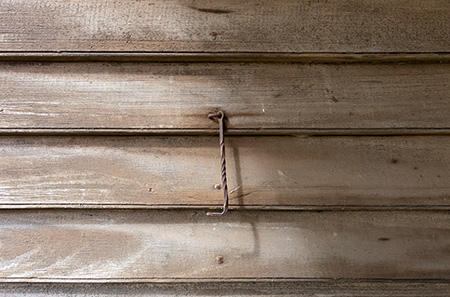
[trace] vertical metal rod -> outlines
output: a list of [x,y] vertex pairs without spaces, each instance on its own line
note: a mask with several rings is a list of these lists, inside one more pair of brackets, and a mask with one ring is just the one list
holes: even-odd
[[208,212],[207,215],[210,216],[221,216],[228,212],[228,208],[229,198],[228,193],[228,189],[226,171],[225,147],[224,141],[225,119],[225,115],[223,111],[219,111],[216,113],[207,115],[211,119],[218,118],[219,124],[219,138],[221,158],[221,169],[222,185],[224,197],[224,201],[223,208],[222,212]]

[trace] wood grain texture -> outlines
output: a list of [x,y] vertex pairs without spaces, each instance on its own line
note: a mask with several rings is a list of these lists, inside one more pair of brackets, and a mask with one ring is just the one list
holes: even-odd
[[203,212],[181,211],[21,211],[4,211],[0,213],[0,256],[1,262],[0,281],[37,282],[143,282],[203,280],[308,279],[421,279],[450,280],[450,212],[388,212],[384,211],[370,212],[291,212],[287,211],[233,212],[222,218],[207,217]]
[[226,1],[196,0],[181,1],[177,0],[163,1],[152,0],[140,1],[125,0],[121,1],[95,0],[2,0],[0,51],[89,51],[192,52],[444,52],[450,49],[450,6],[447,0],[375,0],[340,0],[308,1],[286,0],[277,1],[265,0]]
[[[450,190],[448,182],[450,178],[450,136],[407,136],[395,137],[227,137],[227,169],[230,190],[241,185],[230,197],[233,208],[281,208],[285,209],[364,208],[449,208]],[[220,160],[218,137],[0,137],[0,207],[7,208],[38,207],[144,207],[149,208],[210,207],[219,206],[223,200],[221,191],[213,188],[215,184],[220,184]]]
[[298,130],[345,129],[392,129],[450,129],[450,64],[387,64],[315,65],[271,63],[223,64],[196,63],[192,64],[170,63],[0,63],[0,127],[2,131],[22,129],[60,129],[70,131],[77,129],[128,130],[138,132],[145,128],[175,133],[181,130],[216,130],[218,125],[207,118],[207,114],[217,108],[225,111],[228,118],[227,125],[231,133],[250,129],[257,133],[280,130],[284,133],[293,133]]
[[0,297],[56,297],[60,296],[81,297],[167,297],[184,296],[189,297],[212,296],[227,296],[231,297],[242,296],[255,297],[259,296],[270,297],[280,296],[287,297],[321,297],[325,296],[344,297],[421,297],[425,296],[432,297],[448,297],[450,293],[450,286],[449,282],[399,281],[384,281],[372,282],[350,281],[309,281],[293,282],[285,281],[279,282],[272,281],[268,282],[226,282],[174,283],[106,284],[40,284],[36,283],[20,284],[13,283],[7,284],[0,284]]

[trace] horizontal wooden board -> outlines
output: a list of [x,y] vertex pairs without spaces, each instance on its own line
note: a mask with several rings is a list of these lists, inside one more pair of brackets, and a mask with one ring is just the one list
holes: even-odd
[[292,212],[286,211],[234,212],[222,218],[207,217],[203,212],[179,211],[18,211],[0,211],[0,281],[59,282],[141,282],[205,280],[335,279],[450,279],[450,213],[429,211],[421,212],[391,212],[387,211],[369,212]]
[[39,284],[35,283],[27,284],[0,284],[0,296],[29,297],[56,297],[60,296],[83,297],[162,297],[184,296],[188,297],[215,296],[229,297],[242,296],[255,297],[259,296],[272,297],[278,296],[291,297],[332,296],[337,297],[371,297],[375,296],[382,297],[448,297],[450,293],[450,286],[449,282],[395,281],[362,282],[354,281],[309,281],[293,282],[285,281],[281,282],[272,281],[268,282],[225,282],[176,283],[126,284]]
[[170,63],[0,63],[0,128],[4,132],[22,129],[66,130],[99,129],[116,131],[122,129],[137,132],[148,129],[170,132],[217,129],[218,125],[206,117],[215,109],[223,109],[228,117],[227,126],[230,131],[252,130],[256,133],[276,132],[291,133],[325,129],[366,130],[401,130],[403,134],[409,132],[400,129],[450,129],[450,64],[386,64],[316,65],[269,63],[227,64],[196,63],[192,64]]
[[375,0],[348,0],[308,1],[286,0],[275,1],[267,0],[224,1],[198,0],[179,1],[175,0],[160,1],[154,0],[137,1],[131,0],[114,1],[102,0],[7,0],[2,2],[0,46],[0,51],[100,51],[177,52],[405,52],[449,52],[450,8],[447,0]]
[[[390,137],[226,137],[227,169],[230,190],[239,187],[230,197],[232,207],[237,208],[284,208],[291,209],[318,208],[450,208],[450,136],[401,136]],[[0,207],[9,208],[34,207],[146,207],[151,208],[192,207],[212,207],[221,205],[222,193],[213,187],[220,182],[220,158],[218,137],[5,137],[0,137]]]

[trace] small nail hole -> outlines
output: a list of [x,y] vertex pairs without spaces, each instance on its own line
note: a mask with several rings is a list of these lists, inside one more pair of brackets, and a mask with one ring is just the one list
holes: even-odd
[[216,258],[216,262],[219,264],[223,264],[224,262],[224,257],[222,256],[217,256]]

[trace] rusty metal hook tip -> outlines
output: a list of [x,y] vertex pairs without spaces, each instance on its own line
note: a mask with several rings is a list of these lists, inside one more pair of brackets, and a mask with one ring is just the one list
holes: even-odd
[[206,215],[209,216],[216,216],[214,217],[222,216],[227,213],[228,210],[224,208],[222,212],[218,213],[220,212],[207,212]]
[[209,119],[218,118],[219,120],[219,138],[221,157],[221,168],[222,186],[224,197],[224,201],[223,208],[222,212],[208,212],[207,215],[210,216],[221,216],[228,212],[228,208],[229,198],[226,171],[225,147],[224,140],[224,136],[225,124],[224,126],[225,119],[225,115],[223,111],[218,111],[215,113],[209,114],[208,117]]
[[218,118],[220,120],[224,118],[224,114],[223,111],[219,111],[215,113],[208,114],[208,118],[212,120],[215,118]]

